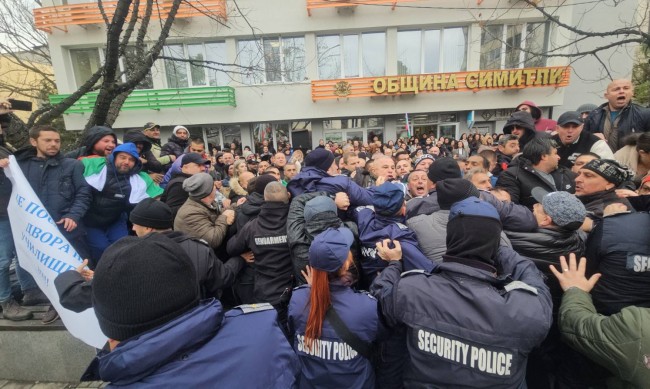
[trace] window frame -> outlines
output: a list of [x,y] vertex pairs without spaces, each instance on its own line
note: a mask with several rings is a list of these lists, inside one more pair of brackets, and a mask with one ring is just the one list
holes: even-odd
[[[325,80],[349,78],[380,77],[386,74],[374,75],[368,75],[364,74],[363,54],[363,34],[383,34],[384,42],[384,54],[383,63],[384,73],[386,73],[386,68],[388,57],[388,35],[386,30],[373,30],[371,31],[367,31],[352,33],[328,34],[316,35],[316,42],[318,77],[319,80]],[[324,78],[321,76],[320,55],[318,45],[318,39],[322,37],[338,37],[338,46],[332,46],[339,48],[339,56],[338,61],[340,71],[338,77],[332,78]],[[356,57],[357,71],[358,75],[350,76],[346,76],[346,66],[345,59],[346,55],[345,48],[345,37],[349,36],[355,36],[356,38],[357,51],[355,57]]]
[[[501,26],[501,37],[498,38],[501,43],[501,47],[499,53],[499,62],[500,64],[498,69],[490,69],[479,66],[480,70],[522,69],[528,67],[527,63],[537,57],[526,58],[529,53],[526,50],[528,46],[528,39],[531,34],[528,26],[533,25],[543,26],[544,29],[542,51],[545,52],[548,50],[550,43],[550,35],[551,25],[549,21],[535,21],[515,23],[492,24],[489,26]],[[515,28],[521,26],[521,32],[520,44],[518,48],[508,47],[508,32],[510,28]],[[507,55],[509,49],[518,49],[519,59],[517,63],[517,67],[506,67]],[[545,67],[548,59],[544,57],[542,65],[536,65],[533,67]],[[481,30],[481,42],[486,29]],[[481,51],[479,64],[483,57],[483,53]]]
[[[105,47],[99,47],[95,46],[93,47],[80,47],[68,48],[68,52],[70,60],[71,67],[73,72],[73,77],[75,81],[76,88],[82,87],[77,82],[75,60],[73,52],[80,51],[96,50],[98,54],[99,60],[99,65],[102,66],[104,65],[106,56],[105,51]],[[124,56],[120,56],[118,59],[119,70],[120,74],[120,82],[127,82],[127,75]],[[153,77],[151,75],[151,71],[150,69],[149,74],[151,86],[147,88],[141,87],[146,78],[141,81],[136,87],[136,89],[149,90],[154,89]]]
[[[223,57],[227,57],[227,49],[225,40],[211,40],[209,41],[174,43],[167,43],[163,48],[170,46],[181,46],[183,51],[183,59],[189,60],[189,46],[196,46],[200,45],[202,49],[201,54],[204,61],[208,61],[208,50],[206,49],[206,45],[215,44],[223,44]],[[195,66],[188,62],[181,62],[185,69],[188,85],[178,88],[187,88],[210,87],[225,86],[228,84],[218,85],[211,85],[211,77],[212,73],[217,71],[206,67],[202,67],[204,75],[205,84],[200,84],[194,85],[194,81],[192,75],[192,67]],[[172,60],[163,60],[165,87],[170,88],[167,72],[167,62]],[[222,71],[227,73],[227,69],[224,67]],[[215,81],[219,79],[215,73]],[[215,64],[213,67],[217,67]]]
[[[237,61],[243,72],[247,65],[241,63],[241,55],[240,42],[252,42],[258,48],[260,56],[259,63],[254,65],[255,67],[252,73],[259,72],[262,79],[261,83],[253,82],[247,82],[244,75],[241,76],[241,83],[244,85],[284,84],[303,83],[308,82],[306,67],[307,60],[306,51],[307,42],[304,35],[298,35],[290,34],[286,35],[276,35],[254,38],[236,39],[237,53]],[[303,79],[298,81],[293,80],[289,80],[288,74],[296,75],[296,70],[287,70],[287,60],[285,54],[285,40],[295,42],[298,39],[302,39],[303,45]],[[274,81],[269,81],[267,75],[271,72],[277,71],[273,69],[266,69],[267,54],[265,51],[265,39],[270,41],[277,40],[279,44],[278,50],[280,67],[279,72],[280,76],[280,80]],[[296,48],[293,44],[292,48]]]
[[[408,28],[397,30],[397,42],[399,42],[399,36],[400,32],[420,32],[419,64],[419,73],[410,73],[413,74],[429,74],[449,72],[460,72],[467,71],[470,47],[469,26],[465,25],[457,25],[459,26],[454,26],[422,28]],[[445,30],[450,30],[452,29],[464,29],[466,38],[465,45],[465,57],[464,66],[462,66],[460,70],[449,70],[445,69],[445,57],[444,52]],[[437,70],[433,72],[426,72],[426,33],[435,31],[439,33],[438,37]],[[398,56],[395,61],[399,61],[399,47],[397,47]]]

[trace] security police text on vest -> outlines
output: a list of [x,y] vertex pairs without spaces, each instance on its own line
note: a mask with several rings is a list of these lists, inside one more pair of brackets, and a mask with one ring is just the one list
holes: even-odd
[[511,376],[512,354],[499,351],[494,351],[472,345],[467,344],[460,341],[451,339],[420,329],[417,333],[418,338],[417,347],[421,350],[451,361],[454,361],[486,373],[502,376]]

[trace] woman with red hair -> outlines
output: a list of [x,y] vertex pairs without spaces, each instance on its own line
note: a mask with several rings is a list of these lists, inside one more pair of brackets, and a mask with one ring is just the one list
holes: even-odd
[[370,359],[372,352],[371,345],[382,331],[378,310],[377,301],[367,293],[357,292],[350,288],[350,279],[348,270],[353,263],[350,248],[354,240],[352,232],[344,227],[328,229],[316,236],[309,250],[309,261],[312,269],[310,285],[301,286],[294,290],[289,307],[289,328],[294,348],[300,359],[302,368],[298,388],[366,388],[371,389],[375,387],[375,376]]

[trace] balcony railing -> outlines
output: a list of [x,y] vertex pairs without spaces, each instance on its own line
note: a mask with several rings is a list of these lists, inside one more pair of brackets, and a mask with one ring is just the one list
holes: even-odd
[[[131,93],[124,103],[121,109],[122,111],[131,110],[158,110],[168,108],[182,108],[212,106],[229,106],[236,107],[235,89],[231,87],[224,86],[222,87],[208,87],[173,89],[136,90]],[[64,112],[67,114],[79,114],[90,113],[94,109],[98,92],[92,92],[85,95],[81,98],[71,107]],[[49,95],[50,104],[57,104],[70,95]]]
[[[53,27],[66,31],[68,25],[80,25],[103,24],[104,20],[96,1],[88,3],[63,5],[59,6],[37,8],[33,9],[34,15],[35,27],[49,33]],[[176,14],[176,18],[189,18],[204,15],[209,15],[223,19],[227,19],[226,0],[203,0],[199,2],[182,2]],[[157,6],[152,10],[151,19],[165,19],[171,8],[172,2],[168,0],[166,1],[158,1]],[[106,16],[110,22],[119,1],[103,1],[102,3]],[[140,2],[143,4],[139,7],[138,15],[144,15],[146,2]]]
[[311,16],[311,10],[314,9],[325,8],[348,7],[360,5],[390,5],[392,10],[394,10],[398,3],[421,1],[419,0],[307,0],[307,7],[308,15]]

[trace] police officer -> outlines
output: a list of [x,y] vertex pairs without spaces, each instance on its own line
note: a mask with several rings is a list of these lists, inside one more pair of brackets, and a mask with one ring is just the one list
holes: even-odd
[[382,330],[376,300],[366,293],[356,292],[350,288],[347,274],[352,261],[350,249],[354,239],[351,231],[344,227],[328,229],[316,236],[309,250],[309,261],[312,268],[310,284],[295,288],[289,307],[289,327],[292,341],[301,363],[302,370],[299,380],[299,388],[375,388],[375,377],[370,358],[371,348],[370,344],[377,339]]
[[[92,290],[93,307],[102,332],[109,338],[107,347],[99,353],[82,378],[84,380],[104,380],[116,387],[127,386],[142,388],[180,387],[261,388],[293,388],[300,368],[298,360],[277,323],[277,316],[271,305],[241,306],[226,312],[217,299],[201,300],[193,264],[181,247],[163,234],[153,233],[141,238],[126,237],[107,248],[94,274]],[[126,370],[123,361],[130,361]]]
[[404,200],[404,194],[403,185],[387,182],[374,188],[372,195],[372,207],[357,207],[352,215],[359,226],[359,237],[361,244],[361,287],[367,289],[379,272],[387,266],[386,262],[381,260],[376,254],[376,243],[387,238],[400,241],[404,256],[405,270],[420,269],[430,271],[435,266],[422,252],[418,246],[418,242],[414,232],[405,225],[406,202]]
[[377,246],[378,255],[391,263],[376,279],[372,289],[379,301],[387,324],[394,327],[402,325],[406,327],[406,346],[409,354],[404,372],[404,386],[411,388],[448,387],[500,387],[515,388],[524,386],[527,357],[531,350],[543,341],[551,324],[551,296],[541,274],[532,261],[525,259],[509,248],[499,247],[501,224],[497,211],[493,206],[472,196],[451,206],[447,233],[447,250],[439,267],[431,274],[419,270],[402,274],[400,242],[394,241],[391,249],[388,241]]

